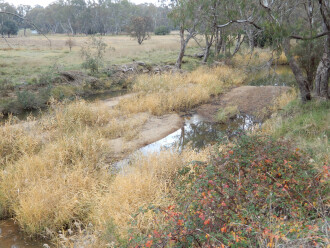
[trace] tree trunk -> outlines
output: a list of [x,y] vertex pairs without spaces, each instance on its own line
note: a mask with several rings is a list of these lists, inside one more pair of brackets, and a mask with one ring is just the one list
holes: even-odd
[[216,35],[215,48],[215,56],[217,57],[220,53],[222,46],[223,41],[222,38],[222,32],[221,28],[220,31],[217,27]]
[[249,46],[251,54],[254,50],[254,44],[255,46],[254,40],[254,36],[253,31],[251,27],[245,27],[244,30],[245,28],[245,32],[248,38]]
[[180,28],[180,37],[181,45],[179,55],[175,65],[177,68],[181,69],[182,65],[182,61],[184,56],[186,47],[189,41],[192,36],[190,33],[186,39],[184,37],[184,28],[182,25]]
[[210,54],[210,50],[213,43],[214,34],[213,33],[210,39],[209,39],[207,35],[205,35],[205,39],[206,43],[205,51],[202,62],[205,63],[206,63]]
[[316,96],[321,97],[325,97],[323,98],[329,99],[329,87],[328,87],[330,72],[330,53],[329,55],[330,47],[330,40],[329,36],[327,36],[325,44],[325,50],[321,60],[318,66],[315,78],[315,92]]
[[242,43],[243,43],[244,39],[245,38],[241,39],[241,34],[238,34],[237,40],[234,52],[233,53],[232,57],[238,52],[240,48]]
[[222,54],[226,55],[226,39],[222,38],[222,43],[221,48],[222,52],[221,50]]
[[292,57],[290,50],[291,50],[290,39],[285,39],[284,44],[284,50],[285,54],[289,61],[289,65],[294,75],[300,91],[301,97],[302,102],[305,102],[311,100],[311,93],[307,79],[304,76],[302,71],[294,57],[293,55]]

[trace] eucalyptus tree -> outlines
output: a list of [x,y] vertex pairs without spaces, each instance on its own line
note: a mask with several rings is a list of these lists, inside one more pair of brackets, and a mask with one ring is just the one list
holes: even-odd
[[319,63],[314,79],[316,95],[322,97],[329,99],[329,92],[328,88],[330,63],[330,16],[329,9],[330,11],[329,1],[325,0],[302,0],[292,1],[274,0],[270,1],[264,0],[260,0],[260,4],[263,10],[261,13],[268,19],[263,25],[264,30],[273,34],[274,38],[284,51],[289,62],[290,67],[294,75],[300,91],[302,101],[305,102],[312,99],[313,82],[303,72],[303,68],[296,58],[295,47],[302,45],[307,46],[305,62],[306,61],[310,66],[315,58],[307,51],[315,48],[315,41],[320,40],[323,45],[323,56],[319,59]]
[[8,37],[12,34],[16,34],[18,29],[18,24],[19,20],[18,19],[15,15],[16,15],[17,15],[17,11],[15,7],[7,3],[1,3],[0,1],[0,12],[5,12],[14,14],[14,15],[2,14],[0,16],[0,32],[2,36],[7,35],[8,35]]
[[169,16],[174,23],[175,26],[179,27],[180,41],[180,51],[175,65],[177,68],[181,68],[184,55],[189,41],[197,35],[197,27],[200,20],[201,14],[201,9],[202,7],[199,0],[194,1],[188,0],[173,0],[171,3],[172,10]]
[[[330,9],[328,0],[298,0],[294,1],[290,0],[234,0],[229,3],[237,6],[237,11],[229,12],[228,21],[216,26],[221,29],[237,23],[243,26],[248,37],[249,36],[246,27],[252,28],[258,32],[263,32],[272,37],[272,43],[274,50],[280,51],[284,50],[300,91],[302,101],[305,102],[312,99],[313,82],[315,85],[315,95],[329,99],[328,81],[329,83],[330,47]],[[323,54],[319,61],[315,75],[314,80],[312,80],[310,75],[313,67],[313,60],[317,59],[317,54],[311,52],[316,48],[315,42],[319,40],[323,45]],[[305,70],[307,77],[303,71],[304,65],[296,59],[297,52],[296,48],[303,45],[307,47],[304,59],[304,63],[309,67],[309,71]],[[250,46],[252,51],[252,38],[249,37]]]
[[150,17],[144,16],[143,17],[139,16],[137,17],[132,17],[128,29],[129,33],[130,31],[131,36],[137,39],[139,45],[141,45],[142,44],[144,40],[146,40],[150,37],[148,33],[153,31],[153,21]]
[[[25,17],[27,16],[29,12],[32,8],[30,5],[19,5],[17,8],[17,14],[23,17]],[[23,28],[24,32],[24,36],[26,36],[26,29],[30,27],[30,24],[24,19],[19,19],[19,24],[20,28]]]

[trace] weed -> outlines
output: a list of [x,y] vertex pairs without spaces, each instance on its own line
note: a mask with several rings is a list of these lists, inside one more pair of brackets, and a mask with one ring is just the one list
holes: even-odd
[[238,114],[239,114],[239,111],[237,106],[228,106],[222,109],[219,109],[216,115],[216,120],[219,122],[224,123],[228,121],[228,119],[230,119],[234,117]]
[[36,94],[30,91],[24,90],[26,91],[18,92],[17,93],[17,101],[21,109],[28,110],[36,109],[40,108],[41,104]]

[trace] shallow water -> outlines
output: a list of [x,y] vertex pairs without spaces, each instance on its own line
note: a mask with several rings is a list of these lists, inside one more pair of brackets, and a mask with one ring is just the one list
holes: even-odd
[[195,114],[185,118],[185,122],[184,126],[171,134],[162,139],[144,147],[138,150],[144,154],[146,154],[154,152],[158,152],[163,149],[176,147],[181,150],[188,145],[195,149],[200,149],[205,147],[208,145],[213,144],[218,142],[220,138],[226,136],[230,138],[238,134],[238,133],[253,129],[257,125],[258,127],[261,123],[252,116],[244,115],[238,115],[227,123],[223,124],[214,122],[209,122],[199,115]]
[[20,232],[19,227],[17,224],[15,224],[13,220],[0,220],[0,248],[42,248],[44,244],[48,243],[29,239],[24,236],[22,232]]
[[151,153],[159,152],[165,149],[169,149],[181,151],[183,149],[188,146],[198,150],[210,145],[218,143],[222,137],[230,139],[242,133],[261,126],[261,122],[252,116],[246,115],[238,115],[233,119],[224,124],[214,122],[210,122],[206,120],[198,114],[193,114],[193,115],[185,117],[185,122],[183,127],[172,133],[160,140],[141,148],[126,158],[118,162],[114,165],[114,169],[119,171],[128,165],[133,157],[139,154],[147,155]]

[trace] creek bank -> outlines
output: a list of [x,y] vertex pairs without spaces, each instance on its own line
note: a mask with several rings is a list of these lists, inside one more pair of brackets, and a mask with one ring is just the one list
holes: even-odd
[[270,117],[271,113],[272,112],[268,109],[274,104],[274,100],[282,94],[286,92],[292,88],[284,86],[241,86],[236,88],[235,88],[228,92],[212,99],[209,103],[203,104],[196,108],[196,112],[201,116],[211,122],[215,122],[216,120],[215,116],[219,109],[224,108],[230,106],[236,106],[241,114],[246,115],[253,116],[257,117],[261,122]]
[[16,85],[10,81],[1,82],[0,89],[0,115],[8,116],[10,114],[25,116],[29,113],[39,112],[40,109],[46,109],[50,98],[57,100],[72,99],[79,97],[86,99],[92,98],[98,95],[105,95],[111,92],[126,90],[134,80],[135,77],[142,74],[161,74],[166,72],[177,73],[183,73],[183,71],[178,69],[172,65],[153,65],[138,61],[134,61],[133,63],[120,65],[113,65],[101,71],[96,75],[92,76],[82,71],[69,71],[51,72],[46,75],[42,75],[38,78],[33,79],[31,82],[24,82]]
[[[166,121],[162,123],[162,117],[158,117],[160,122],[151,121],[142,129],[146,130],[150,129],[150,132],[134,141],[128,142],[121,138],[113,141],[112,146],[116,154],[122,156],[117,156],[117,160],[124,159],[115,165],[121,167],[125,165],[129,162],[129,154],[135,151],[145,154],[154,152],[158,152],[162,149],[177,147],[181,150],[188,145],[195,149],[201,149],[208,145],[216,144],[221,137],[225,136],[230,138],[237,135],[242,132],[251,131],[256,127],[260,127],[263,121],[269,117],[271,113],[269,109],[274,103],[275,99],[292,88],[288,87],[272,86],[242,86],[233,89],[227,93],[214,97],[208,104],[203,104],[192,110],[176,115],[165,115]],[[217,122],[215,117],[217,112],[222,108],[234,105],[238,107],[239,113],[225,123],[221,123]],[[124,97],[118,97],[105,102],[109,106],[115,106]],[[175,129],[179,124],[179,128],[165,135],[167,130]],[[170,124],[165,124],[167,120]],[[129,94],[127,97],[134,96]]]

